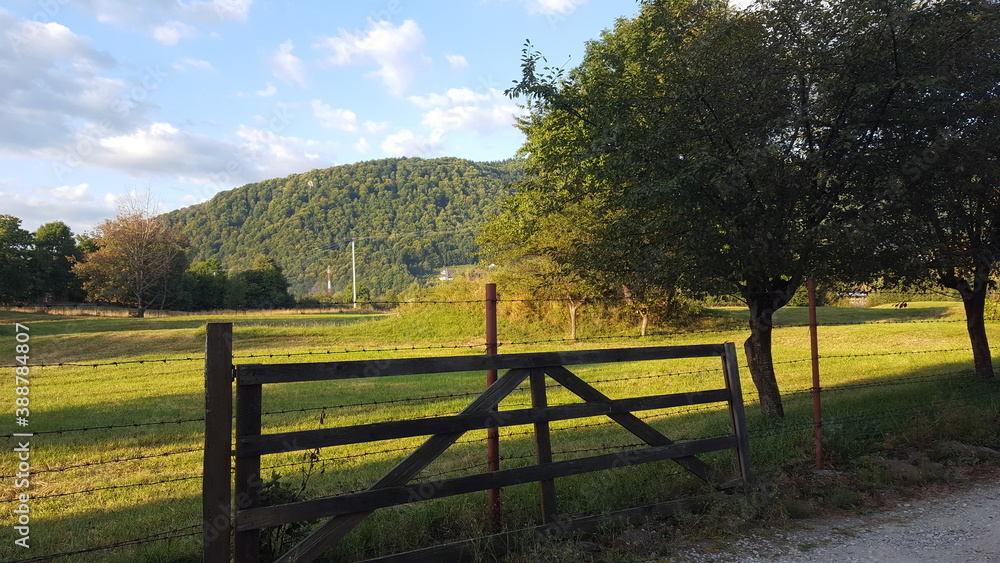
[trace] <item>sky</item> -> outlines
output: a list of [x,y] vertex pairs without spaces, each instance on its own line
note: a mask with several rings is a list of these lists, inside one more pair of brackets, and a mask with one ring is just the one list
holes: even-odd
[[524,138],[512,124],[523,108],[502,94],[520,75],[521,52],[527,39],[555,66],[574,67],[581,61],[586,42],[638,10],[637,0],[442,0],[304,1],[272,0],[5,0],[0,3],[0,213],[18,217],[30,232],[46,222],[64,221],[77,235],[114,216],[118,198],[130,192],[149,193],[162,212],[206,201],[215,194],[251,182],[360,161],[401,156],[429,158],[450,156],[482,161],[514,157]]

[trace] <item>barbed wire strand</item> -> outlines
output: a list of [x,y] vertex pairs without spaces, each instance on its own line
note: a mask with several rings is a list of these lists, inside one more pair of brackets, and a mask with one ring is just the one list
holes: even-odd
[[185,537],[201,535],[203,525],[199,524],[162,532],[145,537],[122,541],[117,543],[74,551],[40,556],[12,561],[11,563],[33,563],[74,556],[134,546],[163,541],[168,541]]
[[[202,453],[205,449],[202,447],[183,450],[130,457],[120,458],[60,467],[58,468],[38,469],[32,468],[32,474],[56,473],[78,469],[120,463],[142,460],[171,457],[172,456],[193,453]],[[0,475],[0,479],[14,478],[16,475]]]
[[[136,483],[124,485],[115,485],[103,487],[98,487],[84,490],[37,496],[32,497],[33,501],[85,494],[104,491],[143,487],[155,486],[198,479],[202,479],[202,474],[192,476],[172,478],[145,483]],[[0,503],[7,503],[16,502],[17,498],[16,499],[0,500]]]

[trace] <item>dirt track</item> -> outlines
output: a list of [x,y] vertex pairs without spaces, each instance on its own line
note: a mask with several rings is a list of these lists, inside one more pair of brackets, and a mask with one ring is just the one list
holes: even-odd
[[849,563],[869,562],[890,563],[974,563],[1000,561],[1000,479],[994,478],[990,482],[976,484],[933,498],[901,501],[894,507],[870,515],[796,520],[790,529],[745,537],[721,549],[719,545],[690,547],[665,561],[763,563],[826,562]]

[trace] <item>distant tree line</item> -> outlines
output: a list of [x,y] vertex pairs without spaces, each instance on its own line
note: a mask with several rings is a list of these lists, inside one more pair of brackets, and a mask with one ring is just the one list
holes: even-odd
[[73,265],[81,260],[90,243],[85,237],[78,240],[65,223],[58,221],[42,225],[33,233],[21,228],[21,219],[10,215],[0,215],[0,303],[12,303],[49,300],[54,301],[82,301],[86,295],[79,280],[72,272]]
[[21,228],[21,219],[8,215],[0,215],[0,304],[91,302],[113,304],[133,308],[140,317],[150,308],[184,310],[236,309],[289,307],[295,304],[280,266],[274,260],[262,255],[255,258],[249,268],[225,270],[214,260],[191,263],[187,255],[187,242],[177,229],[168,227],[145,208],[128,201],[113,219],[106,220],[89,234],[75,236],[63,222],[47,223],[32,233]]

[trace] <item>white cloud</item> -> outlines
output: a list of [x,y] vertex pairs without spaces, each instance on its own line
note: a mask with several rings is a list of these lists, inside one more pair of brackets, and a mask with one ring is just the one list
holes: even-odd
[[379,79],[393,95],[401,95],[413,81],[420,68],[426,66],[430,61],[419,53],[424,46],[425,38],[419,26],[412,20],[406,20],[397,27],[390,22],[369,20],[369,27],[364,33],[354,34],[342,30],[338,37],[327,37],[313,46],[330,51],[326,62],[337,66],[367,64],[374,64],[379,68],[368,75]]
[[88,159],[87,164],[109,168],[137,177],[160,176],[195,176],[217,172],[234,149],[233,144],[180,130],[171,123],[155,122],[146,127],[138,128],[130,133],[101,139],[99,146]]
[[459,106],[447,109],[439,108],[432,110],[425,115],[423,122],[431,131],[441,133],[457,130],[473,132],[484,136],[498,130],[510,128],[514,124],[518,106],[512,105],[496,105],[491,107]]
[[78,133],[83,130],[97,130],[104,134],[129,130],[141,122],[143,114],[154,107],[149,100],[149,94],[165,79],[162,70],[151,68],[133,84],[119,78],[111,78],[102,74],[120,70],[117,61],[105,52],[97,51],[89,39],[74,34],[67,28],[56,23],[43,24],[18,19],[0,8],[0,77],[0,155],[11,155],[59,158],[76,142]]
[[171,67],[178,71],[184,71],[188,69],[195,69],[207,71],[216,71],[215,67],[210,62],[202,60],[189,58],[185,58],[182,62],[174,63]]
[[402,130],[388,136],[381,145],[383,151],[396,156],[435,156],[443,154],[444,148],[439,137],[432,135],[424,136],[416,134],[409,130]]
[[307,86],[305,66],[302,60],[291,53],[294,48],[292,40],[287,40],[279,46],[278,52],[273,56],[267,60],[266,66],[274,76],[288,83],[295,83],[304,88]]
[[388,122],[380,122],[366,121],[363,126],[363,127],[366,132],[376,134],[384,132],[388,129],[389,125]]
[[469,64],[467,60],[464,56],[460,55],[456,55],[446,54],[445,56],[450,65],[453,70],[459,70],[463,69],[468,68]]
[[259,180],[282,176],[311,169],[331,166],[334,162],[332,148],[328,145],[312,140],[295,137],[281,136],[269,129],[259,129],[240,126],[236,133],[244,142],[239,149],[240,155],[244,156],[247,164],[247,181]]
[[500,92],[491,88],[488,92],[476,92],[467,88],[453,88],[448,90],[445,94],[432,93],[425,96],[411,96],[407,99],[422,109],[451,106],[461,104],[477,104],[495,99]]
[[194,194],[188,194],[183,196],[178,200],[182,205],[187,206],[202,203],[209,201],[209,198],[201,196]]
[[170,21],[165,24],[154,27],[152,33],[154,38],[165,45],[171,46],[175,45],[182,39],[191,38],[197,36],[197,32],[194,27],[178,21]]
[[370,143],[368,142],[366,138],[362,137],[355,143],[353,147],[358,153],[365,154],[369,153],[371,149]]
[[328,105],[324,104],[319,99],[312,99],[311,104],[313,111],[313,115],[323,127],[346,131],[356,131],[358,127],[357,117],[355,113],[349,110],[343,109],[335,109]]
[[236,21],[243,22],[247,21],[249,13],[253,0],[210,0],[185,3],[180,3],[181,12],[187,15],[193,20],[205,23],[220,23],[228,21]]
[[265,89],[256,91],[255,94],[261,97],[268,97],[272,96],[277,93],[277,89],[272,82],[268,81],[266,85]]
[[[171,45],[182,39],[194,37],[196,30],[192,25],[217,25],[231,21],[246,22],[253,0],[215,0],[199,1],[151,0],[140,1],[130,0],[75,0],[73,4],[93,14],[98,21],[139,30],[166,44]],[[66,0],[60,0],[57,4],[66,4]]]
[[566,15],[571,13],[581,6],[587,3],[587,0],[522,0],[526,7],[527,13],[546,15]]
[[514,124],[516,115],[522,114],[524,110],[512,102],[498,90],[492,88],[485,91],[477,92],[467,88],[453,88],[442,94],[434,93],[423,96],[412,96],[407,99],[419,108],[428,110],[423,119],[423,125],[434,135],[441,136],[448,131],[462,131],[475,133],[484,136],[499,130],[508,129]]
[[41,225],[57,220],[63,221],[77,234],[90,230],[103,219],[108,217],[113,207],[106,204],[103,198],[99,199],[86,194],[89,187],[86,183],[75,186],[42,186],[34,185],[29,188],[21,185],[16,181],[8,182],[2,181],[0,185],[0,198],[4,203],[4,213],[9,213],[22,220],[22,228],[33,232]]
[[58,200],[72,202],[85,202],[92,201],[94,198],[87,193],[89,186],[86,182],[75,186],[59,186],[52,189],[51,194]]

